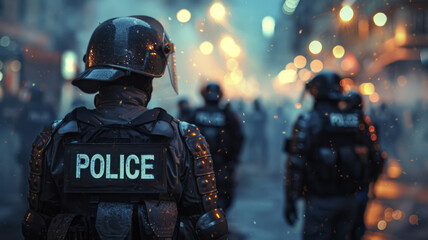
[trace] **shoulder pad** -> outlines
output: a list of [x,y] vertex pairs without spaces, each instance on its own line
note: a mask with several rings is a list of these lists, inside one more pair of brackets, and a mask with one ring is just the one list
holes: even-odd
[[62,125],[58,130],[58,134],[62,134],[61,135],[68,133],[74,133],[79,132],[77,121],[73,120],[73,121],[68,122]]
[[173,138],[174,136],[174,131],[170,123],[162,120],[161,121],[157,121],[151,132],[152,134],[157,135],[165,136],[169,138]]
[[183,137],[188,148],[192,154],[195,160],[195,176],[201,176],[213,173],[213,165],[211,156],[209,150],[209,146],[204,137],[200,132],[198,127],[192,124],[182,121],[179,122],[180,133],[182,137]]

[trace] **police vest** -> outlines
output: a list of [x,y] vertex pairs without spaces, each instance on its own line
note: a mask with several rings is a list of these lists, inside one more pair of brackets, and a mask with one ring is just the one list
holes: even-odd
[[222,152],[224,149],[227,141],[225,131],[228,123],[227,118],[226,112],[222,109],[218,108],[213,111],[213,109],[202,108],[195,111],[195,124],[200,128],[201,132],[205,137],[210,146],[210,150],[213,155],[218,154],[223,154]]
[[79,132],[68,137],[64,149],[64,193],[69,194],[85,194],[103,196],[98,201],[136,201],[157,198],[167,195],[166,157],[167,149],[171,139],[151,133],[145,128],[145,124],[162,120],[170,123],[173,119],[164,110],[160,109],[149,110],[126,125],[105,125],[85,108],[79,108],[73,114],[78,126]]
[[316,110],[315,113],[321,118],[321,131],[314,137],[315,141],[311,147],[310,162],[308,167],[311,191],[317,192],[318,195],[342,195],[351,194],[363,188],[364,183],[364,179],[367,175],[366,170],[368,149],[364,144],[364,137],[363,132],[359,129],[362,122],[362,114],[355,112],[323,112]]

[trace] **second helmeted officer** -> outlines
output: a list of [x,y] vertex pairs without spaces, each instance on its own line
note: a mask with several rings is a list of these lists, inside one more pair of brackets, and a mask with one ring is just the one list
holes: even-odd
[[233,113],[229,108],[224,108],[220,106],[220,101],[223,97],[223,93],[219,84],[212,82],[201,88],[201,93],[205,102],[204,106],[196,109],[194,115],[193,123],[199,127],[202,133],[206,138],[209,145],[213,160],[213,163],[217,181],[217,186],[219,193],[219,206],[226,211],[232,203],[234,190],[234,171],[237,165],[240,151],[242,146],[243,136],[238,116]]
[[306,202],[303,235],[303,239],[344,239],[349,235],[351,227],[355,219],[357,207],[357,193],[366,187],[369,177],[376,175],[374,168],[381,169],[384,161],[377,140],[370,131],[370,127],[361,114],[345,107],[341,107],[340,102],[344,100],[340,83],[340,78],[336,73],[329,71],[323,71],[317,75],[307,84],[306,88],[315,99],[313,110],[304,113],[298,117],[293,130],[293,135],[286,146],[288,157],[286,164],[286,195],[285,218],[289,224],[294,224],[297,217],[296,200],[302,197]]

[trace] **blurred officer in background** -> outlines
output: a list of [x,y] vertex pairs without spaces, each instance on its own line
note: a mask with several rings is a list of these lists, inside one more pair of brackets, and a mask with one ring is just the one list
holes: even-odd
[[72,83],[86,93],[98,93],[95,98],[96,109],[77,108],[63,119],[45,128],[34,142],[31,162],[29,209],[22,224],[22,232],[26,239],[177,239],[179,234],[186,239],[226,239],[228,232],[227,223],[223,212],[217,208],[217,193],[211,157],[206,141],[195,126],[176,120],[161,108],[147,109],[153,88],[151,80],[162,76],[168,66],[172,85],[176,90],[176,80],[174,56],[174,47],[158,20],[145,16],[130,16],[110,19],[99,25],[93,33],[84,59],[87,68]]
[[[357,197],[357,204],[358,202],[356,218],[353,225],[351,229],[350,238],[352,240],[360,240],[363,236],[366,229],[364,221],[364,216],[367,204],[369,200],[369,189],[370,185],[375,183],[382,172],[382,169],[385,162],[384,155],[379,156],[373,152],[369,156],[368,163],[364,165],[366,165],[365,175],[364,180],[365,180],[361,186],[361,191],[358,192]],[[374,124],[369,117],[364,114],[363,109],[364,105],[362,97],[359,93],[354,91],[351,91],[345,94],[345,100],[348,111],[353,112],[358,114],[359,118],[364,119],[364,128],[368,128],[368,133],[366,130],[367,137],[375,141],[375,148],[379,149],[379,138],[377,134],[377,129]],[[370,143],[370,140],[366,141]]]
[[362,115],[351,109],[339,107],[339,102],[344,99],[340,82],[340,78],[335,72],[325,71],[318,74],[307,84],[306,88],[315,99],[314,109],[299,116],[295,124],[292,137],[285,146],[289,156],[286,163],[286,197],[285,218],[290,225],[294,224],[297,218],[295,203],[298,198],[305,197],[306,204],[303,235],[303,239],[345,239],[350,233],[351,227],[355,219],[358,204],[357,199],[357,193],[367,185],[368,175],[377,176],[383,165],[383,160],[377,140],[370,131],[369,123],[364,120]]
[[44,94],[38,86],[34,86],[27,88],[23,106],[19,111],[15,121],[16,128],[19,135],[21,144],[20,151],[18,154],[18,162],[21,168],[22,176],[21,190],[22,196],[26,196],[28,189],[28,184],[27,180],[29,173],[29,169],[28,158],[31,153],[32,143],[36,135],[47,125],[56,119],[56,114],[52,106],[44,101]]
[[193,116],[193,112],[188,99],[187,98],[183,98],[179,100],[177,104],[178,114],[178,119],[182,121],[190,122],[191,121]]
[[195,110],[194,118],[192,122],[199,127],[202,134],[206,137],[212,156],[217,183],[217,187],[219,194],[219,207],[226,211],[231,204],[233,198],[234,184],[234,171],[236,167],[243,140],[240,123],[237,115],[231,112],[230,108],[223,108],[220,104],[223,94],[220,86],[216,83],[212,82],[201,88],[201,94],[205,101],[205,105]]

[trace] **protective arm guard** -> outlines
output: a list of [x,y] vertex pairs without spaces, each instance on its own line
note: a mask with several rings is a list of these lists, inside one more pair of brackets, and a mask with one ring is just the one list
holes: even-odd
[[[223,235],[227,238],[228,229],[227,231],[227,222],[222,212],[218,209],[217,202],[218,198],[217,193],[215,177],[213,169],[213,162],[209,150],[209,146],[204,137],[200,133],[199,129],[194,125],[181,121],[179,124],[181,136],[184,138],[186,145],[193,157],[193,171],[198,193],[201,199],[199,209],[195,215],[199,215],[195,224],[195,234],[201,239],[223,239]],[[226,228],[221,226],[225,224]],[[209,236],[208,238],[204,238],[204,236]],[[208,226],[208,223],[213,224]]]
[[303,177],[306,160],[306,153],[309,146],[308,142],[309,134],[309,114],[302,114],[298,119],[293,129],[293,134],[291,139],[287,141],[287,146],[285,147],[288,153],[288,157],[286,163],[286,176],[285,180],[286,192],[286,199],[290,201],[294,201],[303,195]]
[[199,240],[203,240],[207,239],[220,240],[226,240],[228,235],[228,227],[227,223],[226,218],[222,211],[217,209],[208,212],[201,216],[198,220],[196,226],[196,232]]
[[378,178],[381,173],[382,173],[383,169],[386,159],[386,153],[382,152],[381,150],[377,132],[375,126],[369,117],[365,115],[364,120],[364,130],[367,137],[367,144],[369,147],[369,174],[370,182],[375,182]]
[[53,133],[59,123],[59,121],[45,128],[33,143],[33,147],[30,162],[29,191],[28,199],[29,203],[29,209],[22,224],[22,232],[26,240],[27,239],[46,239],[46,236],[50,220],[58,208],[55,204],[50,204],[42,200],[42,195],[47,189],[53,182],[49,179],[45,170],[47,168],[45,158],[45,151],[51,139]]

